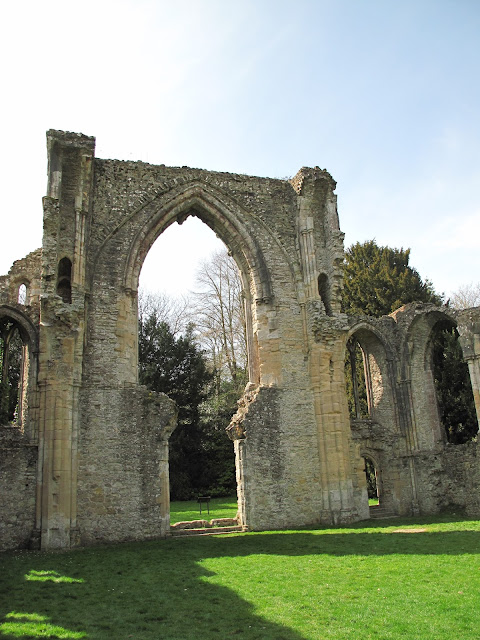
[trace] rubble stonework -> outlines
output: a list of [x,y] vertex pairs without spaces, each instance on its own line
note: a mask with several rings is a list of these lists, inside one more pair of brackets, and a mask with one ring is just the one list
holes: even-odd
[[[435,513],[453,504],[479,516],[477,442],[455,448],[445,442],[428,361],[429,340],[436,323],[445,316],[459,328],[479,414],[480,309],[457,313],[428,305],[410,305],[383,319],[348,317],[340,312],[344,236],[339,228],[334,181],[326,170],[304,168],[290,181],[94,158],[95,139],[80,134],[48,131],[49,179],[44,205],[44,233],[42,249],[15,263],[8,275],[0,277],[0,315],[19,324],[26,351],[24,401],[21,424],[0,427],[1,547],[36,546],[47,549],[102,542],[165,537],[169,530],[168,439],[176,424],[176,408],[170,399],[138,385],[137,310],[138,277],[145,257],[157,237],[174,221],[182,222],[190,215],[200,217],[225,243],[241,271],[247,308],[249,383],[228,431],[236,450],[239,524],[254,531],[325,523],[344,523],[369,518],[364,456],[374,459],[380,474],[385,506],[396,514]],[[347,339],[355,334],[369,363],[371,408],[370,420],[350,421],[346,398],[344,364]],[[25,283],[29,294],[25,304],[18,303],[18,287]]]

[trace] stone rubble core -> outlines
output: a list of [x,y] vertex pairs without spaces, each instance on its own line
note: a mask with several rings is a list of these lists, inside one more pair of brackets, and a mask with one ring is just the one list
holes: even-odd
[[[381,478],[383,508],[396,515],[434,514],[454,504],[475,518],[480,516],[478,442],[449,446],[440,422],[429,355],[431,333],[437,324],[446,320],[457,327],[470,374],[478,418],[480,411],[480,307],[459,312],[424,304],[411,304],[384,318],[348,317],[341,313],[343,237],[338,220],[334,180],[325,169],[303,167],[291,181],[95,158],[95,138],[53,130],[46,133],[49,165],[42,248],[15,262],[7,276],[0,276],[0,317],[16,324],[25,346],[17,423],[0,427],[0,548],[68,548],[79,545],[166,537],[169,533],[168,440],[176,425],[177,410],[173,400],[138,385],[137,302],[138,278],[144,259],[155,240],[169,225],[193,215],[205,222],[224,242],[237,263],[243,280],[247,317],[249,384],[228,429],[236,454],[239,526],[253,530],[296,528],[314,524],[340,524],[369,518],[364,457],[372,458]],[[370,419],[350,421],[347,404],[344,368],[346,345],[352,335],[359,341],[369,365]]]

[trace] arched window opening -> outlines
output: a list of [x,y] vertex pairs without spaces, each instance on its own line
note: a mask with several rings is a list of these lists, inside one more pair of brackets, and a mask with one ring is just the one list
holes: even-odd
[[70,304],[72,301],[71,280],[72,268],[72,264],[69,258],[65,257],[59,260],[57,282],[57,295],[59,295],[65,303]]
[[318,278],[318,291],[325,308],[325,311],[328,316],[332,316],[332,311],[330,301],[330,291],[329,280],[327,274],[321,273]]
[[17,323],[7,318],[1,318],[0,323],[0,424],[6,424],[13,423],[21,426],[23,422],[23,415],[26,379],[25,370],[27,363],[27,346],[23,341]]
[[19,286],[17,300],[18,304],[22,305],[26,305],[27,303],[27,287],[25,283],[23,283]]
[[[187,217],[180,226],[174,223],[159,236],[145,259],[140,276],[139,315],[139,382],[156,391],[164,392],[176,401],[179,408],[178,425],[169,440],[170,495],[172,501],[192,500],[200,496],[230,496],[234,502],[237,488],[234,448],[225,431],[248,381],[247,313],[249,292],[244,292],[243,281],[236,264],[223,244],[208,227],[196,217]],[[195,273],[186,273],[185,250],[191,263],[197,257]],[[176,287],[171,289],[169,276],[174,271]],[[199,260],[197,246],[204,251]],[[165,274],[163,284],[158,274]],[[183,291],[178,284],[183,280]]]
[[478,425],[468,366],[463,360],[463,355],[456,328],[447,321],[437,323],[433,331],[431,343],[431,360],[440,418],[445,430],[447,441],[453,444],[461,444],[472,440],[478,434]]
[[367,490],[369,502],[369,506],[375,506],[380,504],[380,499],[379,482],[377,476],[377,470],[373,461],[371,458],[364,456],[365,470],[367,486]]
[[350,418],[359,420],[371,418],[369,396],[367,389],[367,384],[368,376],[366,375],[368,364],[366,360],[362,349],[357,339],[352,335],[347,343],[345,363],[345,370],[347,398],[349,408]]

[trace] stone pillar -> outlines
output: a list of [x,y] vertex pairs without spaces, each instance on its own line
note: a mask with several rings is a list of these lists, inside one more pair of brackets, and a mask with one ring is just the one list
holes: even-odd
[[344,382],[344,365],[342,343],[338,338],[334,344],[325,340],[317,344],[311,351],[311,377],[314,393],[322,492],[322,521],[336,523],[353,521],[361,517],[368,517],[368,500],[365,513],[358,512],[361,505],[355,505],[353,482],[353,472],[350,456],[350,429]]
[[477,417],[477,420],[480,426],[480,354],[473,358],[465,358],[468,364],[474,399]]
[[41,532],[41,549],[69,548],[77,540],[76,523],[77,450],[77,438],[79,418],[79,389],[81,384],[85,320],[85,236],[89,222],[94,139],[78,134],[49,131],[47,137],[49,160],[48,192],[44,200],[44,230],[42,260],[42,285],[40,319],[39,373],[38,380],[40,389],[39,424],[40,451],[37,511],[37,527]]
[[[333,523],[348,522],[359,518],[361,506],[355,504],[353,481],[354,471],[350,456],[351,433],[345,389],[344,366],[343,318],[340,314],[340,300],[342,287],[343,235],[340,231],[336,207],[335,182],[328,173],[317,168],[302,169],[292,181],[298,196],[297,234],[303,279],[303,290],[305,310],[304,323],[304,349],[309,361],[309,374],[314,403],[314,412],[317,430],[319,469],[322,495],[320,521]],[[360,517],[369,517],[364,512]]]
[[458,317],[458,325],[459,337],[464,359],[468,364],[478,423],[480,426],[480,307],[477,307],[459,312]]

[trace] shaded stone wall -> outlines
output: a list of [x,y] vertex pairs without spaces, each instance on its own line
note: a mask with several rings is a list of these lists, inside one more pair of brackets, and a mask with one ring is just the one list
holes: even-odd
[[0,431],[0,550],[36,546],[32,536],[35,529],[36,483],[38,448],[22,435],[15,426],[1,426]]
[[480,512],[480,494],[478,489],[480,485],[479,441],[466,443],[462,445],[448,445],[445,450],[443,460],[442,486],[443,490],[439,496],[440,508],[464,512],[471,517],[479,518]]

